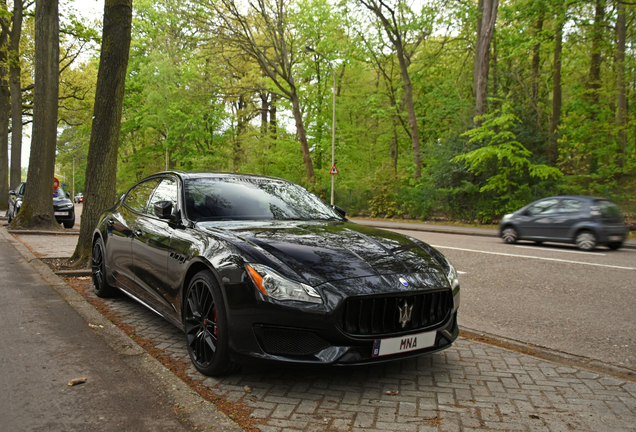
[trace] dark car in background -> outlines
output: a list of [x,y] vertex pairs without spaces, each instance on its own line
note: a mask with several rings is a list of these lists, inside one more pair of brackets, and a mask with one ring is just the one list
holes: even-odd
[[619,249],[629,234],[629,229],[624,223],[621,209],[608,199],[584,196],[556,196],[542,199],[532,203],[511,214],[505,215],[500,224],[500,236],[506,243],[514,243],[520,240],[530,240],[538,243],[547,242],[571,243],[583,250],[592,250],[599,245],[604,245],[613,250]]
[[[53,204],[54,216],[57,222],[63,224],[64,227],[69,229],[74,227],[75,219],[74,205],[70,198],[70,193],[64,191],[61,186],[57,186],[53,191],[52,204]],[[7,213],[8,222],[11,222],[13,218],[15,218],[21,206],[26,188],[26,183],[22,182],[16,189],[9,192],[9,201]]]
[[106,298],[118,289],[160,315],[184,331],[190,357],[197,370],[206,375],[229,373],[238,364],[267,361],[314,365],[352,365],[394,360],[435,352],[450,347],[459,335],[457,313],[460,302],[460,288],[455,269],[439,251],[427,244],[407,236],[360,225],[347,221],[341,208],[329,206],[302,187],[282,179],[244,174],[163,172],[138,182],[101,216],[93,236],[92,275],[96,295]]

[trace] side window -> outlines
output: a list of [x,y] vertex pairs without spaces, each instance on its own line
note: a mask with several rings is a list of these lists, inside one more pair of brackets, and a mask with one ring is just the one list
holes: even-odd
[[161,179],[151,179],[151,180],[141,183],[132,188],[128,193],[126,197],[124,202],[127,206],[136,211],[142,213],[145,211],[146,205],[149,199],[152,192],[159,183]]
[[155,190],[148,204],[147,213],[154,215],[153,206],[156,202],[163,201],[170,201],[173,205],[173,210],[177,204],[177,184],[174,178],[164,178]]
[[26,184],[27,183],[22,183],[20,186],[20,188],[18,194],[23,196],[25,192]]
[[542,215],[546,215],[554,213],[557,211],[558,199],[548,199],[539,202],[535,204],[528,208],[528,214],[533,216]]
[[571,214],[578,213],[582,210],[583,206],[583,204],[580,200],[570,199],[564,199],[561,204],[560,212],[562,213],[566,213]]

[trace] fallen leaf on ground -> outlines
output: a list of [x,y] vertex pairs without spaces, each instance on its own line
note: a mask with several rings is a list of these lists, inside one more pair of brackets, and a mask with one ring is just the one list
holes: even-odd
[[399,393],[399,391],[395,390],[391,390],[393,391],[386,391],[386,394],[391,396],[396,395],[400,394]]
[[251,393],[251,389],[250,387],[246,385],[245,387],[244,385],[244,389],[246,393]]
[[80,377],[82,378],[77,378],[73,379],[68,382],[68,386],[73,386],[81,384],[86,382],[88,378],[84,377]]

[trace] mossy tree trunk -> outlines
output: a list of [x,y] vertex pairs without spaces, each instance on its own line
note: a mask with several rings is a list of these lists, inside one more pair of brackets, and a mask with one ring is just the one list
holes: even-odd
[[20,211],[15,219],[11,224],[11,228],[33,229],[37,228],[60,229],[53,215],[52,199],[57,130],[59,75],[59,21],[57,0],[37,0],[35,15],[35,59],[33,129],[28,174],[28,184]]
[[123,100],[131,37],[132,13],[132,0],[105,0],[101,54],[96,89],[93,120],[88,153],[84,194],[86,198],[83,205],[82,220],[78,242],[71,260],[75,260],[78,266],[86,264],[90,258],[91,252],[93,231],[98,221],[100,213],[113,204],[115,199],[117,161]]

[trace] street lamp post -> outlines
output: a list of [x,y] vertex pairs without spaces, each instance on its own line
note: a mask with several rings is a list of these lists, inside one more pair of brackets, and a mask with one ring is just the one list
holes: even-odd
[[[327,61],[329,65],[332,72],[333,80],[333,86],[332,90],[333,96],[333,104],[332,127],[332,170],[335,165],[335,133],[336,99],[336,80],[335,71],[331,63],[324,55],[310,47],[306,45],[305,49],[318,55]],[[331,205],[334,206],[335,190],[335,174],[332,174],[331,187]]]

